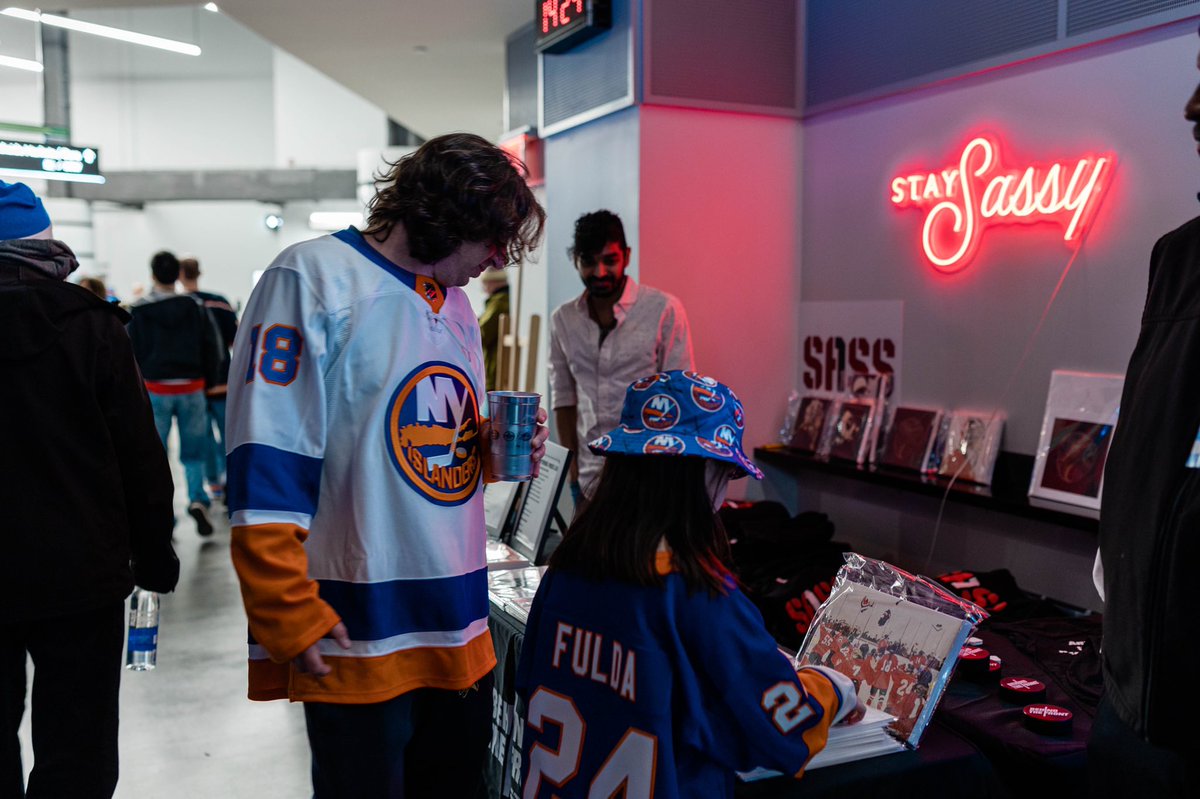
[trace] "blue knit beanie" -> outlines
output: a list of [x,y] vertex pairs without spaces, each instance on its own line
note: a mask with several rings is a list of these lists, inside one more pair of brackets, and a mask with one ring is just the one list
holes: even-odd
[[51,221],[41,201],[28,186],[22,183],[6,183],[0,180],[0,240],[22,239],[32,236],[51,226]]

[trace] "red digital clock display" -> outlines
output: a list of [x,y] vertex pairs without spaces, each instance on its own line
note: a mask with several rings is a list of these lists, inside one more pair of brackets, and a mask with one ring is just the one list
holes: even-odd
[[610,0],[535,0],[536,50],[546,53],[561,53],[609,28],[611,24]]

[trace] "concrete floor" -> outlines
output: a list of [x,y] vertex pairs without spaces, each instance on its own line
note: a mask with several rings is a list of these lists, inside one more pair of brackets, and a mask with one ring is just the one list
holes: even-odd
[[[283,702],[253,703],[246,699],[246,622],[229,553],[229,532],[224,506],[216,504],[213,515],[216,532],[208,541],[196,536],[194,523],[185,513],[182,473],[177,473],[175,548],[182,564],[178,589],[163,597],[156,670],[142,673],[123,672],[121,692],[120,751],[121,776],[115,796],[119,799],[298,799],[311,796],[308,751],[302,705]],[[28,708],[21,732],[26,770],[32,767]]]

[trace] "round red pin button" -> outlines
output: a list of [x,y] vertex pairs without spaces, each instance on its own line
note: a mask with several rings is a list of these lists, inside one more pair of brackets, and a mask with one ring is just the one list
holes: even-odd
[[1046,688],[1045,684],[1036,679],[1019,677],[1011,677],[1000,680],[999,691],[1001,698],[1012,703],[1024,705],[1044,701],[1046,694]]
[[1041,734],[1054,735],[1063,735],[1071,733],[1073,713],[1065,708],[1050,704],[1038,703],[1026,706],[1023,710],[1023,717],[1027,726],[1032,730]]

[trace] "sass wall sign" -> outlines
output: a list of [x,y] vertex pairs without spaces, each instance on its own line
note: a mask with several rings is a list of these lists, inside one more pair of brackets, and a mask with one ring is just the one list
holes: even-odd
[[1071,248],[1077,247],[1101,203],[1115,164],[1115,157],[1110,153],[1084,155],[1075,159],[1046,163],[1006,163],[1000,143],[993,136],[981,135],[969,140],[954,163],[943,167],[909,171],[890,180],[891,202],[899,209],[917,208],[925,212],[921,236],[922,249],[930,264],[943,274],[963,270],[977,253],[984,231],[995,226],[1049,222],[1063,228],[1063,239]]
[[61,180],[102,184],[106,181],[100,172],[98,148],[45,144],[30,142],[0,140],[0,175],[49,180]]

